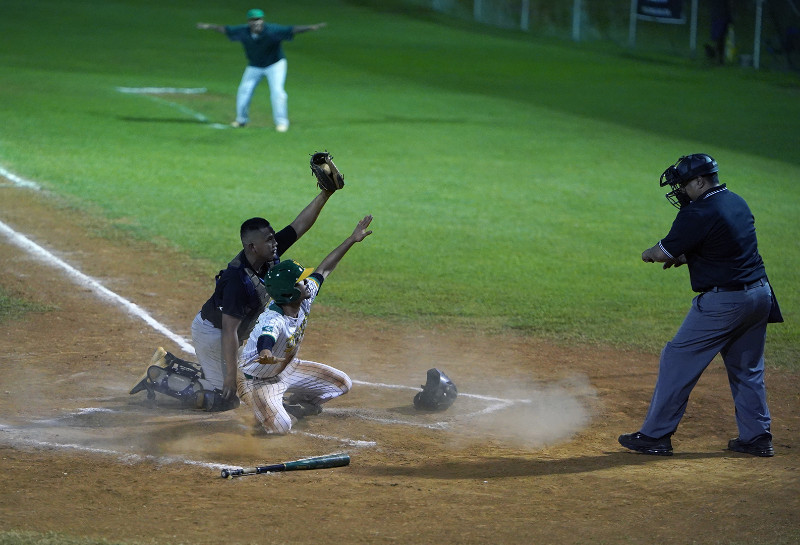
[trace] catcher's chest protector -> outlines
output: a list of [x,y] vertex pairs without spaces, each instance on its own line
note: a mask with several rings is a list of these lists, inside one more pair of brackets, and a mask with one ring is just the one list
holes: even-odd
[[[261,313],[265,308],[270,299],[262,280],[258,276],[254,270],[244,265],[242,252],[228,264],[228,268],[216,275],[215,279],[218,286],[224,274],[227,282],[242,282],[246,289],[249,301],[245,309],[246,315],[237,331],[240,340],[247,339]],[[208,305],[203,307],[203,318],[210,320],[216,328],[222,329],[222,311],[218,306]],[[218,288],[214,296],[216,304],[221,304],[221,293]]]

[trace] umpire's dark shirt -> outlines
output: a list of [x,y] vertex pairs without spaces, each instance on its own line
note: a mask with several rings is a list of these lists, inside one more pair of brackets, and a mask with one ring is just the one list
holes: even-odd
[[668,234],[659,244],[669,257],[686,256],[692,288],[696,292],[708,291],[714,287],[735,287],[753,282],[765,277],[765,268],[758,250],[753,216],[745,200],[722,185],[711,188],[700,197],[679,211]]

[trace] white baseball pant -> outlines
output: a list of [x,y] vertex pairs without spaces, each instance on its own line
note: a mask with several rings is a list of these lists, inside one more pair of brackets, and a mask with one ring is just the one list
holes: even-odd
[[289,433],[293,424],[292,419],[283,406],[283,398],[286,393],[291,394],[294,400],[320,406],[324,403],[347,393],[352,388],[352,381],[344,372],[323,364],[303,360],[295,359],[283,372],[273,377],[265,378],[248,378],[240,370],[237,382],[237,394],[242,401],[252,408],[254,414],[266,432],[272,434]]
[[267,79],[270,91],[270,98],[274,125],[289,125],[288,112],[288,95],[284,89],[287,72],[287,59],[282,59],[265,68],[249,66],[245,68],[237,93],[236,108],[236,121],[245,125],[249,120],[249,109],[255,89],[263,78]]

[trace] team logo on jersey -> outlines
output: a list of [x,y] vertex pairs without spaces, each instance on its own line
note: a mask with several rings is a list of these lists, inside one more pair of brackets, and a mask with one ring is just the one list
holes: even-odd
[[301,323],[287,341],[285,351],[286,355],[287,354],[295,350],[295,349],[302,341],[307,323],[308,316],[306,315]]

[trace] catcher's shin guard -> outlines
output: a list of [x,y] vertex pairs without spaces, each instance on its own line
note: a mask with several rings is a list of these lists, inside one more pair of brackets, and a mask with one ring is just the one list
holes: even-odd
[[155,398],[155,391],[181,400],[186,406],[194,406],[196,402],[196,396],[202,389],[199,379],[202,375],[201,371],[194,363],[178,358],[172,354],[159,348],[154,355],[144,377],[137,384],[129,393],[134,394],[144,389],[148,390],[147,397],[151,400]]
[[235,409],[240,405],[239,399],[235,396],[230,399],[226,399],[222,396],[222,392],[218,389],[206,390],[198,391],[195,398],[196,408],[204,410],[208,412],[220,412]]

